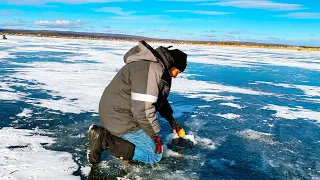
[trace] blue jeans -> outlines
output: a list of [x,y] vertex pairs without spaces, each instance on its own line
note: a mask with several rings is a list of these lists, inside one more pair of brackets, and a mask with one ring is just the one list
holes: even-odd
[[160,161],[162,157],[162,153],[160,154],[155,153],[155,145],[151,137],[145,133],[142,129],[139,130],[135,132],[130,132],[121,136],[121,138],[122,138],[134,144],[135,144],[135,149],[133,159],[134,160],[149,164],[154,164]]

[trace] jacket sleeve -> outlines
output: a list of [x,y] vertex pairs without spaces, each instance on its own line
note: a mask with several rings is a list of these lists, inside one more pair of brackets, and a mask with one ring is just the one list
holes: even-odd
[[162,117],[169,121],[169,120],[173,119],[173,111],[170,105],[170,104],[167,99],[165,101],[158,111],[161,116]]
[[171,107],[169,102],[168,101],[167,99],[166,101],[161,107],[158,111],[160,115],[168,121],[171,127],[173,127],[173,125],[175,122],[175,120],[173,116],[173,112],[172,107]]
[[133,116],[144,131],[144,132],[150,136],[152,136],[160,132],[160,127],[156,115],[156,109],[154,105],[157,101],[159,93],[159,84],[163,73],[163,69],[156,63],[151,62],[149,68],[142,69],[135,73],[130,76],[131,90],[131,109]]

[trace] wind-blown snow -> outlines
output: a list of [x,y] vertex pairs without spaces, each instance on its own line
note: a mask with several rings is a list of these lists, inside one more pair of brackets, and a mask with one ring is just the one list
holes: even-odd
[[273,110],[277,112],[273,115],[276,117],[280,117],[281,118],[295,120],[293,119],[303,118],[301,119],[316,120],[318,124],[319,122],[320,124],[320,112],[313,111],[308,109],[304,109],[303,107],[292,108],[284,106],[280,106],[271,104],[267,105],[269,106],[265,106],[261,109]]
[[14,89],[10,88],[9,84],[5,82],[0,82],[0,90],[5,91],[14,91]]
[[10,53],[6,51],[1,51],[0,54],[0,63],[2,60],[3,62],[5,58],[13,58],[16,56],[10,55]]
[[[34,62],[28,63],[28,67],[16,70],[18,71],[9,77],[10,85],[21,86],[28,89],[32,89],[36,88],[45,90],[54,97],[64,97],[59,100],[41,99],[33,100],[28,98],[28,102],[36,106],[44,107],[65,112],[75,113],[88,112],[97,112],[99,100],[104,89],[109,83],[120,68],[124,65],[123,58],[124,53],[137,43],[112,42],[100,41],[90,41],[70,40],[66,43],[64,39],[50,39],[51,43],[38,38],[31,39],[27,38],[21,38],[31,45],[37,45],[37,48],[23,47],[20,46],[16,47],[14,43],[10,52],[39,51],[67,52],[74,53],[69,56],[63,56],[64,61],[71,62],[83,61],[85,62],[66,64],[63,62]],[[186,74],[173,81],[172,92],[178,93],[190,98],[201,98],[208,101],[217,100],[233,100],[238,98],[233,96],[222,96],[217,93],[228,92],[241,94],[258,95],[273,95],[275,94],[252,90],[248,88],[244,88],[229,86],[211,82],[191,80],[187,79],[188,75]],[[33,82],[38,82],[33,86],[19,82],[13,82],[14,79],[21,79]],[[7,91],[8,95],[4,94],[0,98],[12,100],[17,100],[20,98],[15,98]],[[111,48],[113,50],[100,50],[105,47]],[[23,63],[12,62],[12,64],[23,65]],[[92,61],[97,63],[88,63],[85,61]],[[108,42],[108,46],[104,45]],[[65,46],[68,47],[67,51]]]
[[266,133],[255,131],[251,129],[249,129],[242,131],[238,132],[238,134],[246,139],[251,140],[258,140],[272,144],[273,143],[271,137],[272,139],[272,134],[268,133]]
[[25,108],[24,108],[22,112],[16,115],[19,117],[27,117],[27,118],[32,116],[32,112],[34,112],[32,110]]
[[208,149],[213,150],[217,149],[217,143],[212,140],[213,139],[206,138],[196,137],[195,139],[199,145],[200,145]]
[[203,99],[207,101],[221,100],[225,100],[228,101],[238,99],[238,97],[230,96],[223,96],[216,94],[219,93],[226,92],[242,94],[254,95],[277,96],[276,94],[257,91],[247,88],[241,88],[232,86],[228,86],[216,83],[202,81],[192,80],[187,79],[182,76],[181,78],[176,78],[173,80],[171,92],[179,93],[180,94],[185,96],[189,98],[199,98]]
[[[270,49],[272,50],[263,49],[243,48],[221,47],[214,46],[210,47],[205,46],[201,48],[194,46],[182,46],[182,49],[188,52],[192,49],[198,49],[191,53],[187,53],[195,56],[189,58],[189,62],[195,62],[209,64],[213,64],[222,66],[243,67],[255,67],[267,65],[279,66],[300,68],[318,71],[320,71],[320,60],[316,57],[319,57],[320,53],[318,52],[310,52],[312,53],[304,52],[282,50],[278,50]],[[205,56],[200,58],[197,56],[201,56],[205,53]]]
[[52,138],[35,134],[35,132],[31,130],[27,130],[8,128],[2,128],[0,131],[0,175],[1,179],[18,179],[16,180],[24,179],[28,180],[39,179],[53,180],[60,179],[71,180],[80,179],[80,177],[73,176],[72,173],[78,169],[78,165],[73,161],[71,154],[64,152],[53,151],[47,150],[40,144],[46,143],[51,144],[56,141]]
[[277,86],[288,88],[294,88],[302,90],[304,93],[305,94],[310,97],[317,96],[319,96],[320,98],[320,87],[316,86],[299,85],[289,84],[281,83],[277,83],[267,82],[257,81],[257,83],[266,84]]
[[24,93],[11,92],[7,91],[0,91],[0,100],[12,100],[10,101],[16,100],[20,100],[27,95]]
[[239,109],[241,109],[246,108],[242,106],[237,104],[231,103],[220,103],[219,105],[227,106],[232,107]]
[[230,113],[226,113],[228,114],[217,114],[215,115],[223,118],[232,120],[233,119],[237,119],[241,117],[241,116],[236,114]]

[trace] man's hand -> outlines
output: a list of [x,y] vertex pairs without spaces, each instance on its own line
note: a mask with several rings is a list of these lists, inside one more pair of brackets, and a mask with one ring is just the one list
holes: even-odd
[[173,130],[174,133],[178,133],[176,134],[180,137],[184,137],[185,133],[185,132],[181,125],[173,119],[172,122],[171,126]]
[[155,135],[153,135],[152,138],[154,142],[156,148],[155,149],[155,153],[161,154],[163,152],[163,148],[161,139],[159,135],[157,134]]

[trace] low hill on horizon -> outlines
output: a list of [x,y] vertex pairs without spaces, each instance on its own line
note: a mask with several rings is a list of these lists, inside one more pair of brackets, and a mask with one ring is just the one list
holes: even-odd
[[285,48],[289,47],[314,48],[320,48],[320,47],[310,46],[300,46],[280,44],[263,43],[253,42],[231,41],[206,41],[188,40],[166,39],[153,38],[141,36],[123,34],[103,33],[98,33],[70,31],[64,31],[42,30],[28,30],[10,29],[6,29],[0,28],[0,34],[11,35],[30,35],[42,37],[57,37],[80,38],[85,38],[102,39],[111,40],[115,39],[122,40],[147,40],[151,41],[170,42],[174,43],[193,44],[216,45],[228,45],[241,46],[276,47],[281,47]]

